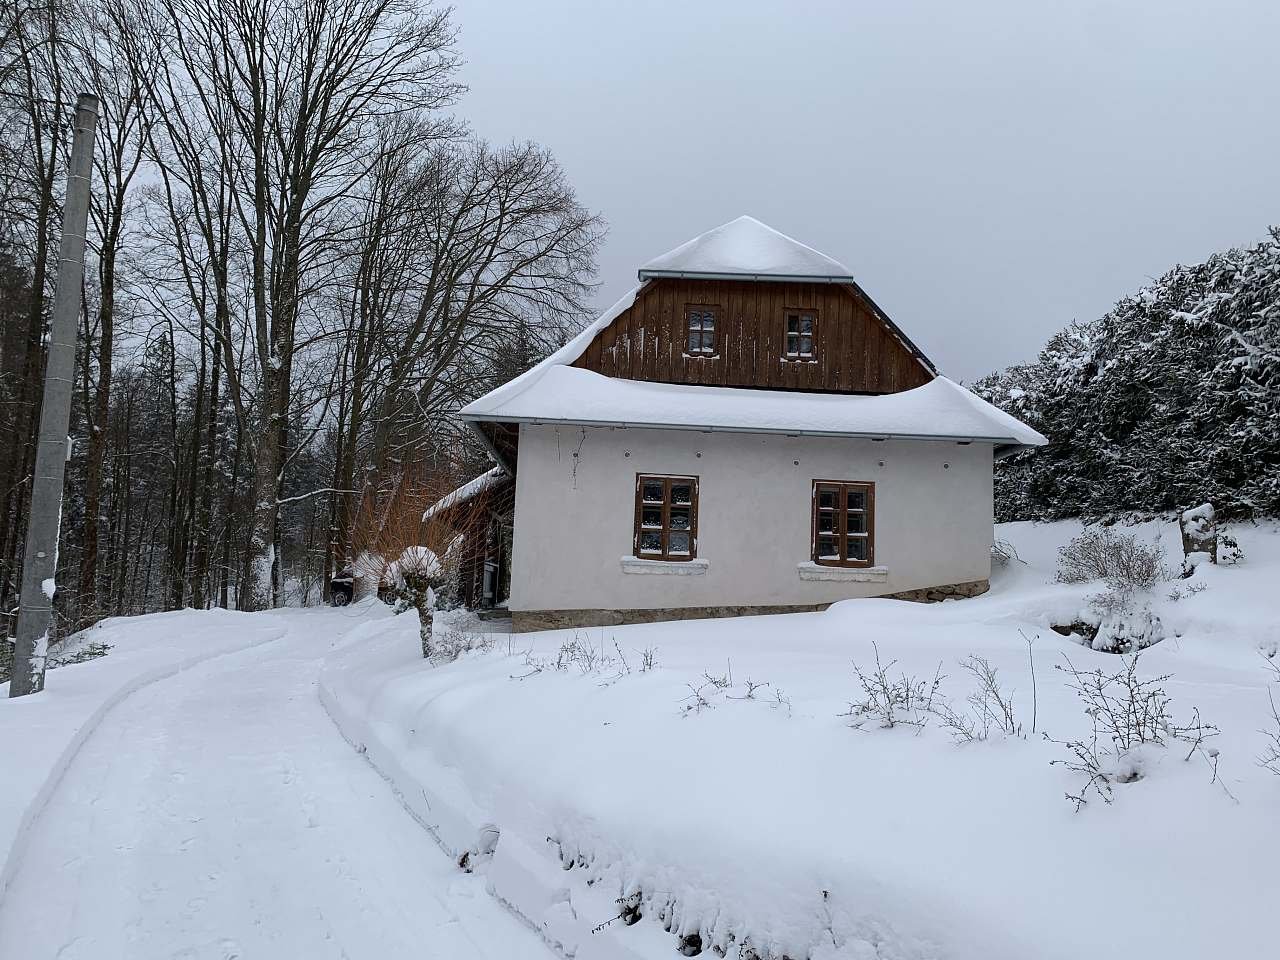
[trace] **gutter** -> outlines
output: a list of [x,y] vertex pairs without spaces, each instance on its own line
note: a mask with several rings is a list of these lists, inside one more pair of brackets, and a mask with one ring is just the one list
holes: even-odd
[[[537,425],[566,425],[623,429],[651,429],[711,433],[763,434],[793,437],[852,438],[880,441],[891,440],[912,440],[963,443],[990,443],[1007,454],[1031,445],[1019,443],[1011,437],[962,436],[826,430],[774,428],[645,422],[611,421],[575,419],[552,419],[512,416],[474,414],[463,416],[464,421],[485,440],[491,456],[498,457],[497,452],[477,425],[482,422],[501,422]],[[504,461],[498,459],[500,465],[506,466]]]

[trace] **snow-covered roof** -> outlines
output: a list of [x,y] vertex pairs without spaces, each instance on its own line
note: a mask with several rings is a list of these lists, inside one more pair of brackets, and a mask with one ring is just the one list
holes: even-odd
[[1034,446],[1048,442],[1041,434],[942,376],[912,390],[884,395],[856,395],[696,386],[618,379],[558,363],[538,369],[515,390],[500,389],[464,408],[461,415],[469,421],[494,421],[834,436],[984,441],[1000,446]]
[[744,215],[698,236],[643,265],[638,272],[641,280],[660,277],[739,278],[756,280],[849,282],[853,280],[851,271],[841,263],[749,216]]
[[506,471],[500,466],[495,466],[452,491],[430,506],[424,513],[422,518],[423,522],[456,505],[470,500],[479,494],[493,487],[506,476]]

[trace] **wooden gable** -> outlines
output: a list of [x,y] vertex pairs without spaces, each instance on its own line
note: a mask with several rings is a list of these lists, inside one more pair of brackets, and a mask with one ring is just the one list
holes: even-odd
[[[923,385],[935,376],[933,369],[854,284],[675,278],[652,279],[638,294],[634,303],[602,330],[573,365],[616,378],[684,384],[845,393],[876,394],[899,392]],[[691,305],[715,307],[716,319],[715,354],[708,356],[689,356],[686,311]],[[815,315],[813,359],[786,359],[786,315],[789,310],[809,310]]]

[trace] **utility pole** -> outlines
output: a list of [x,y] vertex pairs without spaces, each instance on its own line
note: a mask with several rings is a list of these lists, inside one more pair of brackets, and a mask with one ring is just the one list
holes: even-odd
[[65,469],[70,447],[68,435],[78,323],[83,284],[85,237],[89,207],[94,135],[98,112],[98,97],[83,92],[78,96],[74,118],[72,147],[67,181],[52,321],[48,346],[40,425],[27,533],[25,540],[20,603],[9,696],[14,698],[43,690],[52,611]]

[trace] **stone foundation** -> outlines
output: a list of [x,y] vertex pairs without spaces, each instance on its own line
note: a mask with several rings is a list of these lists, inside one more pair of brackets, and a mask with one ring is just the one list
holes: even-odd
[[[607,609],[511,610],[512,632],[517,633],[556,629],[614,626],[626,624],[698,619],[811,612],[824,609],[831,604],[756,606],[714,606],[671,608]],[[979,580],[931,587],[882,595],[883,598],[925,603],[978,596],[989,589],[989,580]]]
[[926,603],[939,602],[951,599],[959,599],[975,597],[988,591],[990,587],[989,580],[982,580],[943,585],[882,595],[886,598]]

